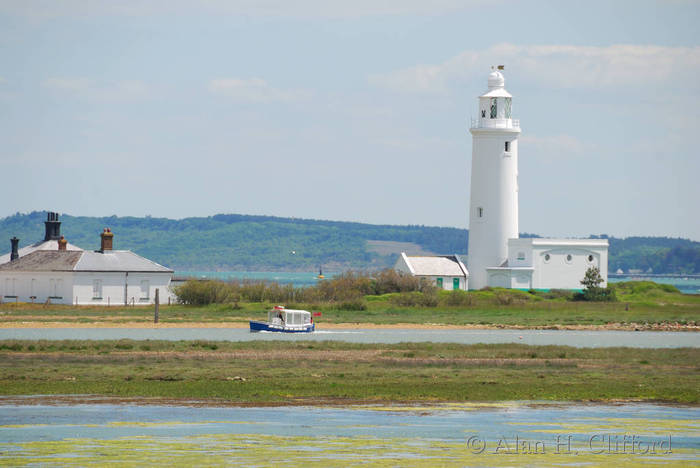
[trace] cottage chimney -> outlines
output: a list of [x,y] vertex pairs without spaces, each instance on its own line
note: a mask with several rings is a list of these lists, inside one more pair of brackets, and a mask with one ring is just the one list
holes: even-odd
[[66,251],[67,249],[67,243],[68,243],[64,236],[61,236],[59,240],[58,241],[58,250],[61,251]]
[[57,220],[59,219],[59,214],[54,212],[47,212],[47,221],[45,221],[45,236],[44,241],[53,240],[57,240],[61,238],[60,229],[61,222]]
[[104,253],[106,251],[111,251],[113,248],[113,239],[114,235],[109,228],[105,228],[101,234],[101,247],[100,251]]
[[19,257],[18,249],[19,239],[15,237],[11,238],[11,251],[10,260],[13,261],[17,260]]

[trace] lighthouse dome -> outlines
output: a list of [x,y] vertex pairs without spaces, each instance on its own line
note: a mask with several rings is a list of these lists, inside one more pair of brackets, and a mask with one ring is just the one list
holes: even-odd
[[489,74],[488,81],[488,89],[503,88],[504,84],[505,81],[503,75],[498,71],[494,70]]

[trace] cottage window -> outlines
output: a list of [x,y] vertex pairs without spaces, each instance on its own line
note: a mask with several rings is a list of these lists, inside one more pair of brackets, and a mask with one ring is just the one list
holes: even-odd
[[50,279],[50,297],[57,299],[62,299],[63,283],[63,279]]
[[149,300],[150,296],[149,294],[150,288],[149,281],[147,280],[142,280],[141,283],[140,300],[145,301]]
[[523,252],[518,252],[517,256],[517,260],[525,260],[525,253]]
[[6,278],[5,285],[5,294],[3,294],[7,297],[15,297],[15,287],[16,279],[12,278]]
[[97,280],[93,280],[93,299],[102,299],[102,280],[96,279]]
[[443,278],[437,278],[436,281],[437,287],[441,289],[443,288]]

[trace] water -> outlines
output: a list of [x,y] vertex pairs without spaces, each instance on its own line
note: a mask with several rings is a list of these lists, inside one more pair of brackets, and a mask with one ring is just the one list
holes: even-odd
[[379,329],[319,330],[313,333],[287,334],[270,332],[252,333],[247,329],[234,328],[56,328],[17,328],[13,329],[0,329],[0,340],[14,339],[35,340],[113,340],[118,339],[149,340],[204,340],[227,341],[279,340],[290,341],[342,341],[360,343],[437,342],[466,344],[487,343],[518,343],[530,345],[562,345],[578,347],[614,347],[657,348],[700,347],[700,333],[686,332],[559,330],[487,330],[441,329]]
[[540,466],[558,465],[633,466],[649,463],[687,465],[696,462],[700,453],[700,408],[647,404],[603,405],[517,402],[505,403],[448,404],[432,406],[286,407],[262,408],[113,405],[82,404],[59,406],[24,404],[0,405],[0,465],[48,464],[53,466],[73,463],[82,466],[122,462],[129,465],[209,465],[318,466],[386,463],[391,466],[424,466],[449,465],[512,466],[524,463]]
[[[282,284],[291,284],[297,287],[314,286],[318,281],[317,272],[256,272],[234,271],[213,272],[207,271],[178,271],[174,275],[179,278],[185,277],[215,279],[224,280],[241,280],[270,281]],[[700,294],[700,278],[658,277],[650,278],[639,278],[631,276],[632,277],[610,277],[608,282],[612,283],[624,281],[643,280],[649,280],[663,284],[670,284],[678,288],[682,293],[689,294]],[[328,279],[338,274],[333,272],[323,273]]]
[[[211,271],[177,271],[174,276],[178,278],[201,278],[222,280],[259,281],[265,281],[276,282],[280,284],[291,284],[295,287],[300,287],[313,286],[319,281],[317,272],[257,272],[235,271],[209,272]],[[325,278],[331,278],[338,273],[324,273]]]

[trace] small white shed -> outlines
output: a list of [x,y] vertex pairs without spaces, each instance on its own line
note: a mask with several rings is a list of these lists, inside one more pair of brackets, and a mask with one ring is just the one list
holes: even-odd
[[467,269],[460,259],[457,255],[433,256],[409,256],[402,252],[393,269],[419,277],[426,278],[434,282],[438,288],[446,290],[467,290],[469,274]]

